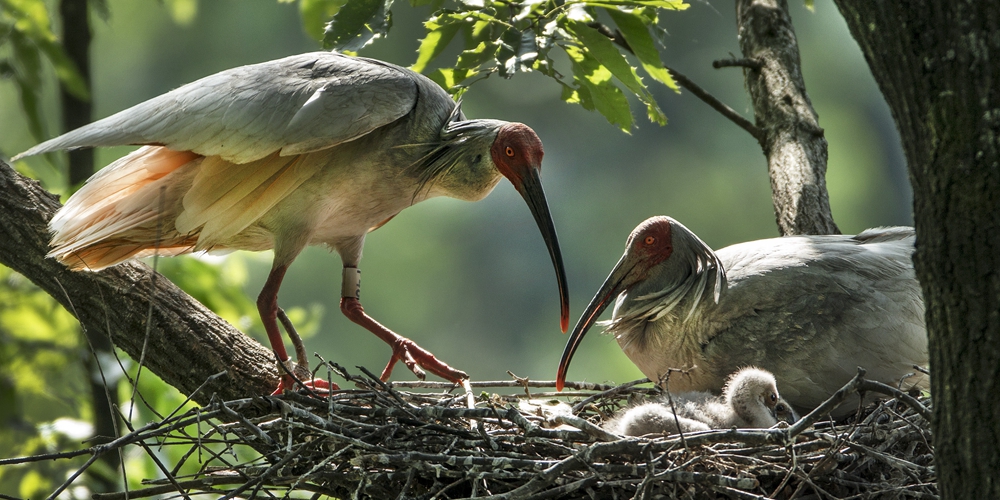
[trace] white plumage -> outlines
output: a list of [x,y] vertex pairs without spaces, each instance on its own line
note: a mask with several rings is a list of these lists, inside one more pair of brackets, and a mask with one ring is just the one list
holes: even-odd
[[[626,251],[584,313],[569,340],[560,365],[559,380],[563,379],[573,353],[586,331],[613,300],[615,304],[612,319],[605,324],[628,357],[649,378],[656,381],[669,369],[691,369],[689,375],[669,379],[672,392],[718,389],[728,374],[743,366],[756,366],[773,372],[785,398],[797,409],[807,412],[830,396],[854,375],[858,366],[865,367],[870,378],[895,385],[917,365],[927,365],[928,356],[923,304],[911,261],[914,237],[912,228],[881,228],[867,230],[858,235],[797,236],[760,240],[730,246],[714,252],[679,222],[668,217],[653,217],[640,224],[627,239]],[[907,386],[927,387],[928,377],[920,375],[907,379]],[[852,411],[848,403],[838,414]]]

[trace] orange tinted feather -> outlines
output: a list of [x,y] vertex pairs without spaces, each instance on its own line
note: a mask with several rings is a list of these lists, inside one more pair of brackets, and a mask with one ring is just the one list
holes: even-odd
[[197,235],[179,235],[173,227],[180,199],[202,157],[193,153],[173,151],[159,146],[146,146],[116,161],[91,178],[56,214],[48,225],[53,233],[49,255],[73,269],[98,270],[153,251],[157,246],[161,246],[160,253],[173,255],[190,251]]

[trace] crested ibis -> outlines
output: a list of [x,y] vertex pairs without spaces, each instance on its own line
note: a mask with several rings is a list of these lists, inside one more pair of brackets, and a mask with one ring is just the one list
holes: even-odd
[[[438,85],[418,73],[381,61],[327,52],[313,52],[222,71],[35,146],[15,158],[65,149],[120,145],[144,145],[96,173],[51,220],[51,256],[75,270],[97,270],[137,257],[207,251],[274,249],[273,265],[256,303],[274,353],[284,364],[289,358],[276,322],[278,291],[288,266],[307,245],[324,244],[339,253],[343,264],[341,312],[392,346],[392,355],[381,376],[385,381],[398,360],[423,379],[423,368],[456,383],[468,375],[440,361],[429,352],[372,319],[359,304],[359,267],[365,235],[416,202],[440,195],[476,202],[487,195],[505,176],[526,201],[543,236],[556,272],[561,303],[561,328],[568,327],[567,285],[557,238],[539,178],[543,149],[537,134],[525,124],[485,119],[466,119],[458,104]],[[291,387],[293,379],[284,375],[276,391]],[[296,341],[296,353],[305,352]]]
[[[923,303],[911,260],[914,241],[913,228],[893,227],[870,229],[856,235],[790,236],[736,244],[715,252],[683,225],[670,217],[660,216],[644,220],[628,237],[625,252],[580,318],[568,340],[558,368],[557,385],[562,386],[570,361],[584,336],[605,309],[614,301],[613,318],[604,324],[631,361],[655,383],[670,369],[690,369],[687,374],[668,378],[671,392],[719,389],[728,374],[748,365],[772,371],[786,400],[799,411],[812,409],[842,386],[863,366],[871,377],[893,385],[912,372],[913,365],[927,365],[928,352]],[[923,374],[910,379],[916,387],[927,388],[929,380]]]

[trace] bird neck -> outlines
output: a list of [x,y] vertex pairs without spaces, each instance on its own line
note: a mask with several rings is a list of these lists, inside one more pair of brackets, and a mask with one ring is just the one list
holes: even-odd
[[506,123],[498,120],[469,120],[453,121],[457,117],[453,115],[441,126],[440,140],[428,146],[427,152],[414,164],[413,171],[418,175],[418,186],[413,198],[427,198],[435,196],[447,196],[468,201],[477,201],[488,195],[495,187],[502,176],[494,164],[489,151],[499,128]]
[[656,266],[645,279],[618,297],[612,321],[605,323],[608,332],[613,333],[623,349],[632,359],[652,356],[669,358],[664,366],[682,367],[697,364],[702,345],[708,342],[713,331],[711,324],[712,313],[718,306],[727,288],[726,274],[722,263],[711,249],[692,234],[693,239],[674,237],[674,253],[660,265]]

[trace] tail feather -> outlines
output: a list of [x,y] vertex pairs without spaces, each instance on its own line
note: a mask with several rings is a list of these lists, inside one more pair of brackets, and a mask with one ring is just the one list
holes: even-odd
[[174,255],[191,251],[198,236],[178,234],[172,223],[180,209],[180,200],[190,183],[195,169],[203,158],[193,153],[173,151],[160,146],[146,146],[118,160],[96,174],[58,211],[48,225],[53,233],[49,255],[73,269],[98,270],[132,258],[150,255],[159,247],[159,254]]

